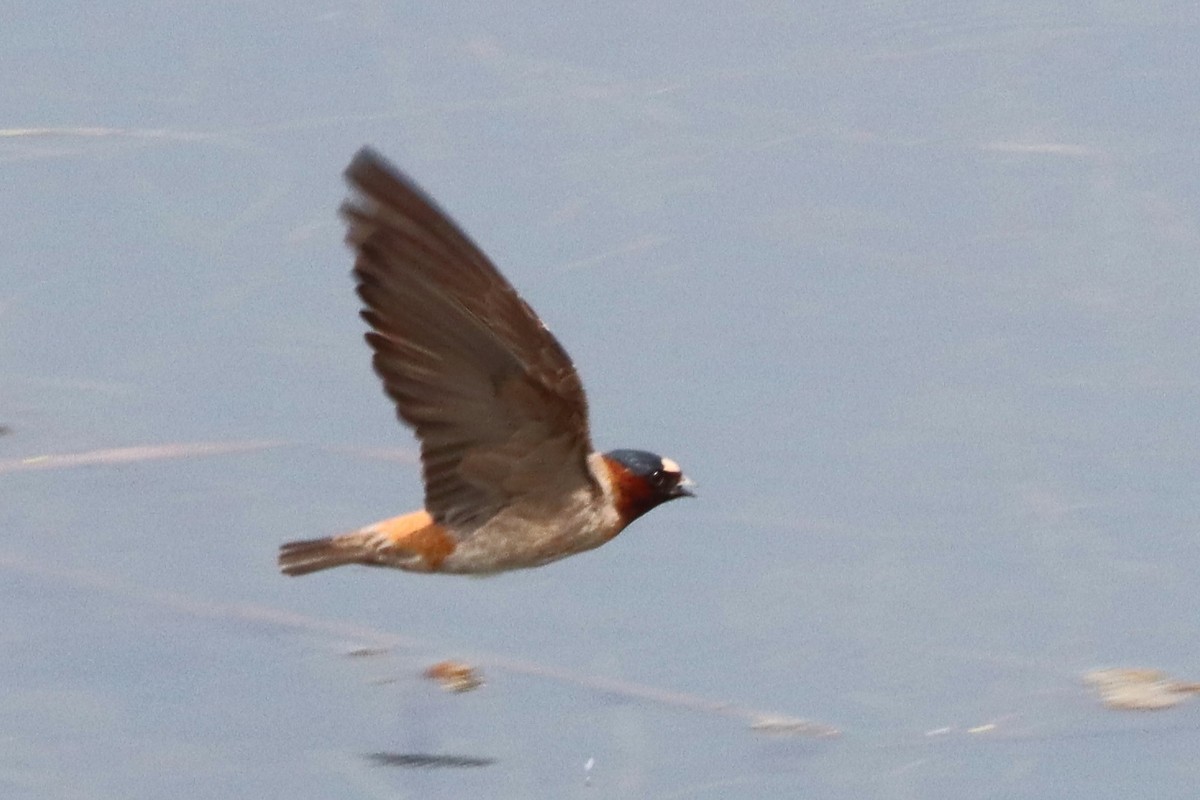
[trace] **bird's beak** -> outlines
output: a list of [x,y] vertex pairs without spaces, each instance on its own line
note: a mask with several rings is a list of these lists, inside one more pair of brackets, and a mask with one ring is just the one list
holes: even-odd
[[695,485],[693,481],[685,476],[682,476],[673,493],[675,497],[696,497],[692,490]]

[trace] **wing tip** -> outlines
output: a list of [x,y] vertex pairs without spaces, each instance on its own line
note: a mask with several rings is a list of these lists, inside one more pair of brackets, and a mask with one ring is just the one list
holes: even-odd
[[[437,210],[440,215],[446,216],[416,182],[387,158],[367,144],[357,151],[344,171],[345,180],[362,194],[387,204],[395,204],[398,198],[409,196]],[[372,217],[371,213],[365,213],[362,204],[351,200],[341,206],[341,214],[352,219],[358,217]]]
[[365,178],[380,171],[391,173],[397,172],[394,166],[382,155],[376,149],[369,145],[363,145],[352,158],[344,173],[349,182],[357,185]]

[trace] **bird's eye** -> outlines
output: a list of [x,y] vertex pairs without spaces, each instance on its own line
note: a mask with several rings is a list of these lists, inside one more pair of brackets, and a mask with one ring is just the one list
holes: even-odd
[[651,476],[651,483],[658,487],[664,487],[672,485],[679,480],[679,474],[663,470],[657,470]]

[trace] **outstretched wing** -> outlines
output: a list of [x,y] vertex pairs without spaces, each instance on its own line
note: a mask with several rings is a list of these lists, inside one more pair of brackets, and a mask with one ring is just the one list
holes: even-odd
[[357,255],[354,270],[366,320],[373,330],[365,335],[375,354],[373,364],[403,421],[414,428],[421,445],[427,509],[436,521],[463,535],[470,532],[507,505],[528,496],[551,503],[556,492],[567,492],[592,483],[586,460],[590,450],[585,392],[567,353],[485,255],[422,190],[373,151],[365,148],[356,155],[345,175],[358,194],[341,209],[348,226],[347,240]]

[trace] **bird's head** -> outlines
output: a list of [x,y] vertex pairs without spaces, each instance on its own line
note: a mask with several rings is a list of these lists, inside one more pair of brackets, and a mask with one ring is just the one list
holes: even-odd
[[612,483],[614,499],[618,511],[626,525],[661,504],[682,497],[694,496],[691,490],[693,483],[683,475],[678,464],[672,460],[646,451],[622,449],[608,452],[603,455]]

